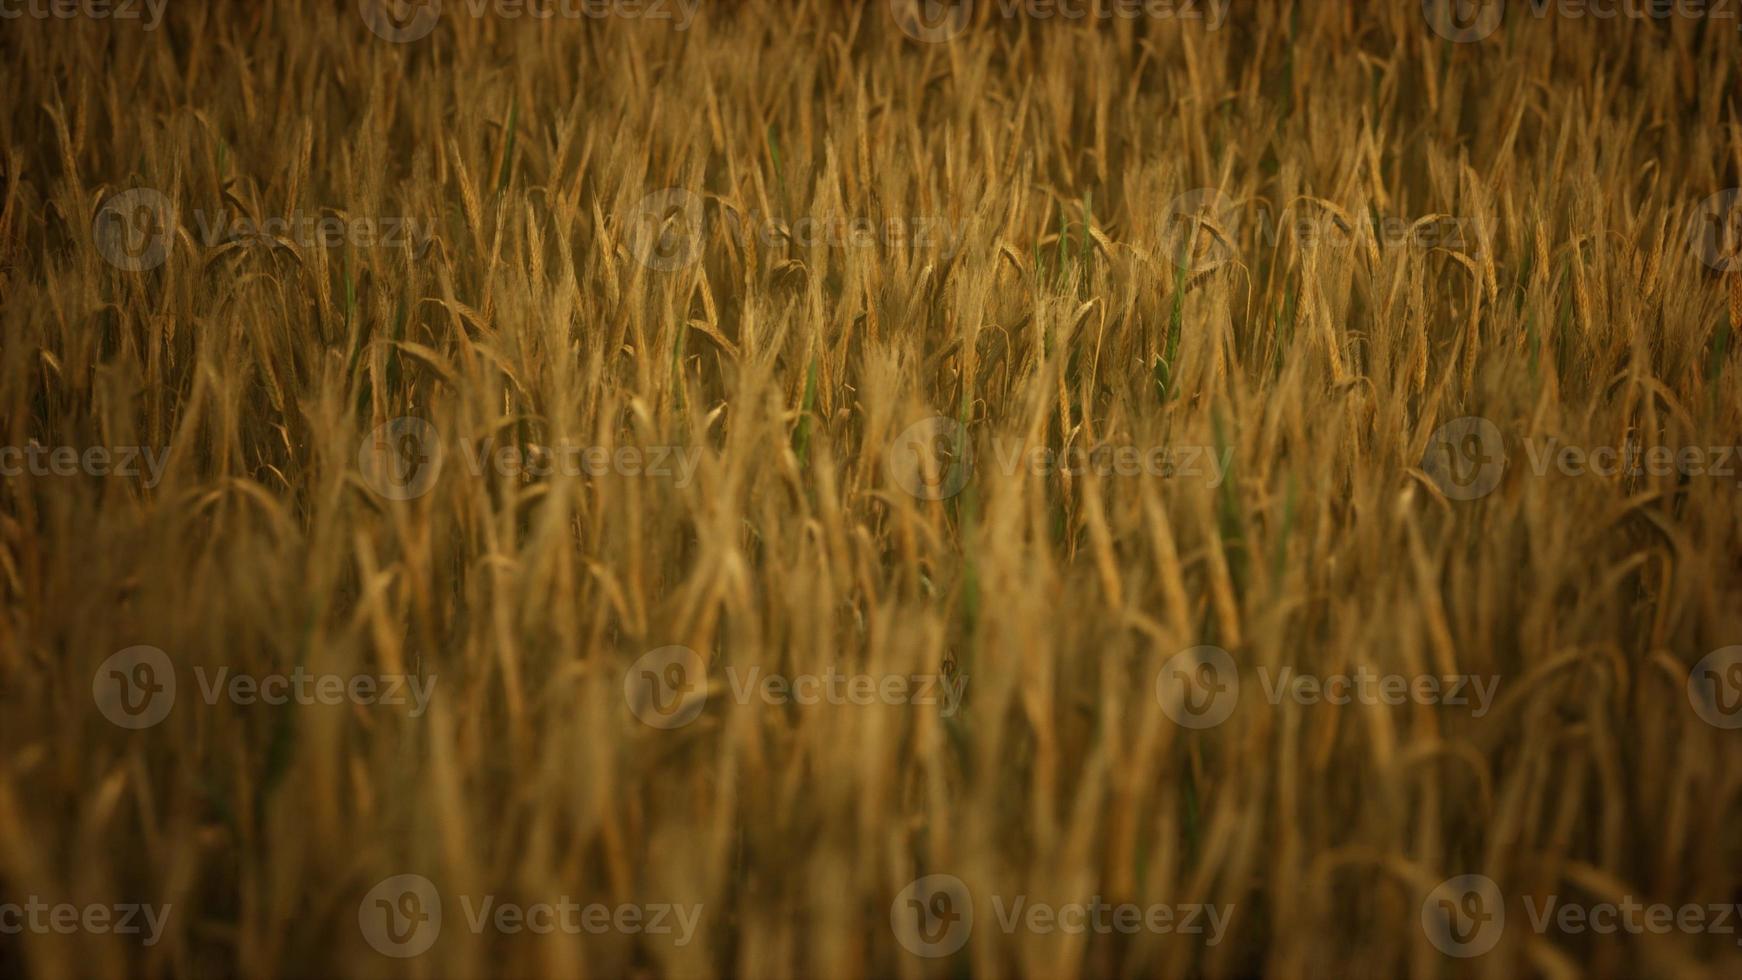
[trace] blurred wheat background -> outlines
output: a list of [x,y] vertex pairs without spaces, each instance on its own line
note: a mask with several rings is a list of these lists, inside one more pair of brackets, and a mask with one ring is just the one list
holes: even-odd
[[[0,901],[165,902],[174,910],[155,946],[119,935],[3,934],[0,971],[17,976],[1492,977],[1737,976],[1735,935],[1535,933],[1515,911],[1492,953],[1448,958],[1422,934],[1422,898],[1442,878],[1480,871],[1511,896],[1742,902],[1742,732],[1705,724],[1688,703],[1692,665],[1742,638],[1742,512],[1736,478],[1534,473],[1520,441],[1682,447],[1742,442],[1742,265],[1704,260],[1685,233],[1703,200],[1742,183],[1736,21],[1515,17],[1478,44],[1448,41],[1411,1],[1237,3],[1218,27],[1177,17],[1034,21],[983,4],[947,42],[914,38],[888,4],[801,0],[704,3],[685,29],[649,17],[518,19],[449,10],[428,36],[399,44],[371,32],[355,3],[169,3],[160,28],[87,17],[0,22],[0,444],[163,449],[162,479],[16,473],[0,478]],[[358,929],[358,901],[382,878],[415,871],[451,895],[701,904],[696,938],[472,932],[451,897],[439,943],[420,958],[383,957]],[[1498,676],[1494,708],[1243,700],[1224,724],[1196,731],[1164,713],[1155,676],[1181,650],[1212,643],[1255,670]],[[985,895],[1233,904],[1226,937],[1003,933]],[[958,712],[907,704],[775,706],[732,699],[727,670],[963,676]],[[283,673],[433,677],[429,707],[206,703],[193,672]],[[1225,481],[1004,470],[992,463],[995,443],[1032,448],[1193,445],[1228,454]],[[694,478],[467,472],[468,451],[563,444],[694,450]],[[890,902],[916,876],[957,874],[977,896],[974,934],[953,958],[913,957],[891,935]],[[165,651],[180,682],[174,711],[146,730],[117,727],[93,703],[93,678],[109,656],[140,644]],[[697,650],[710,686],[694,723],[660,731],[628,710],[624,673],[649,649]],[[1454,500],[1423,466],[1436,428],[1469,415],[1493,422],[1512,460],[1486,497]],[[402,416],[428,421],[446,461],[426,493],[396,501],[372,489],[358,447]],[[201,225],[295,215],[411,218],[421,240],[387,247],[259,235],[215,241]],[[933,416],[961,425],[961,492],[925,500],[891,478],[902,432]],[[161,264],[133,272],[104,257],[102,209],[136,187],[171,204]],[[670,188],[695,197],[694,261],[642,262],[646,196]],[[938,223],[940,239],[801,240],[799,220]],[[1459,240],[1431,247],[1372,233],[1369,216],[1454,217]],[[1212,189],[1218,210],[1184,217],[1173,201]],[[1344,235],[1302,241],[1296,221],[1331,221]]]

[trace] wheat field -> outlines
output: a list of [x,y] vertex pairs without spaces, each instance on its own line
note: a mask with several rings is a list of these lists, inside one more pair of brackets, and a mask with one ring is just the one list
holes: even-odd
[[0,28],[0,975],[27,977],[1732,977],[1742,963],[1742,588],[1742,256],[1742,22],[1713,5],[1452,0],[957,0],[450,0],[446,3],[6,0]]

